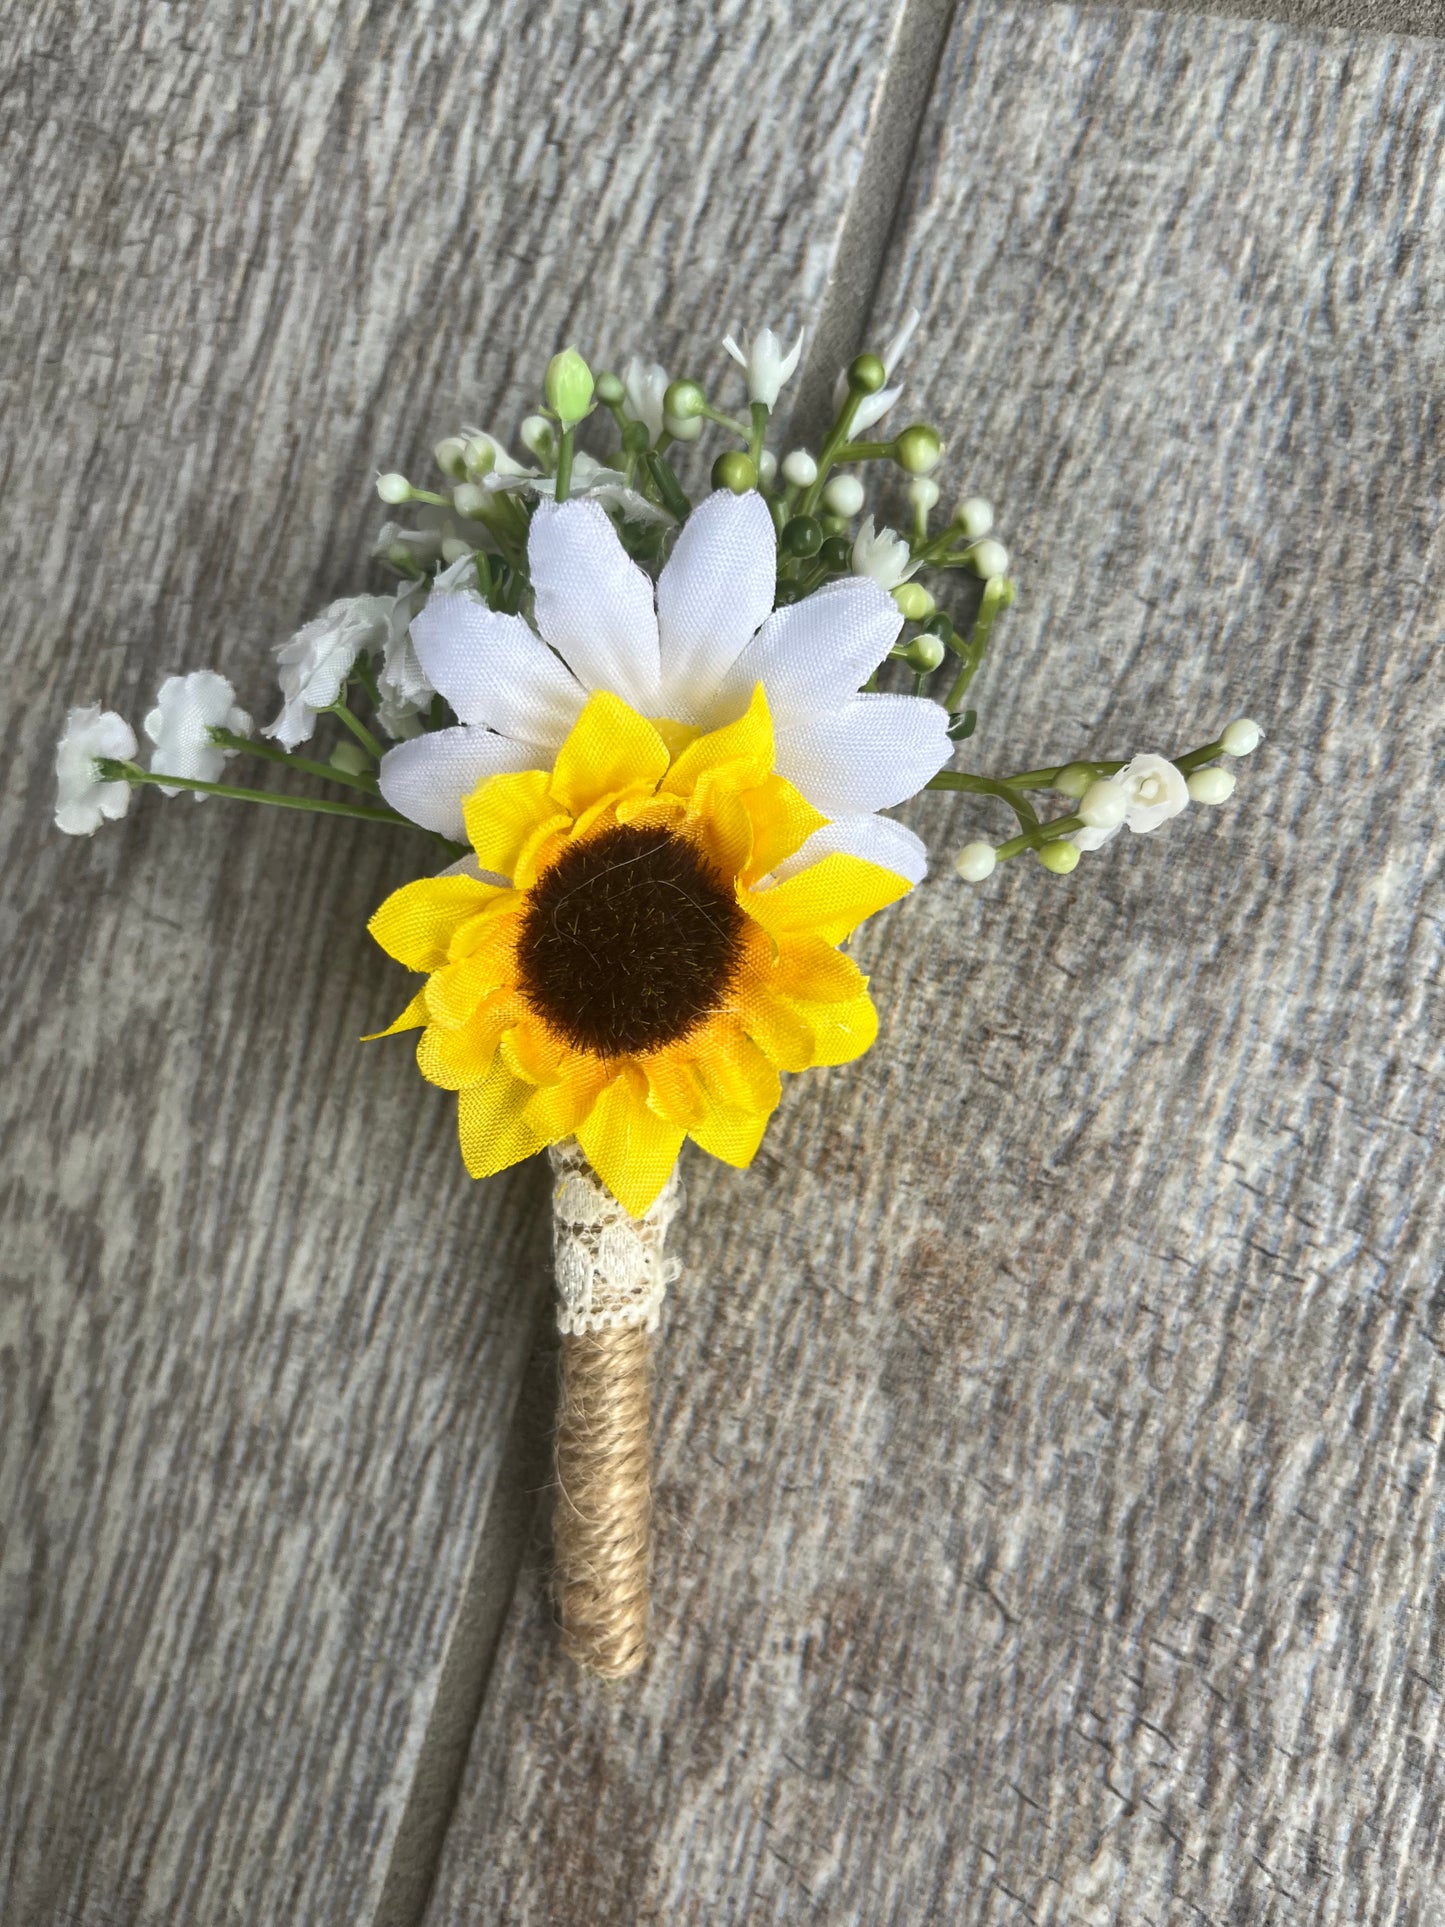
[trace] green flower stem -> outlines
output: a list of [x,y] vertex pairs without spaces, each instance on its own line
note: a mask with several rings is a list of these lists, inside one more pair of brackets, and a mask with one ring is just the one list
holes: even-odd
[[658,449],[648,452],[643,459],[663,505],[681,522],[685,522],[691,511],[691,503],[683,490],[671,465],[660,452],[661,440]]
[[274,745],[257,739],[243,737],[218,727],[208,729],[209,740],[218,747],[270,761],[295,770],[298,774],[362,790],[374,795],[377,791],[376,778],[368,774],[354,774],[323,762],[297,756]]
[[996,797],[1008,803],[1025,829],[1030,831],[1038,826],[1039,818],[1027,798],[1020,794],[1012,780],[989,778],[966,772],[943,770],[936,774],[925,787],[931,789],[958,791]]
[[560,436],[555,481],[555,500],[559,505],[569,498],[574,453],[575,426],[570,425],[562,428]]
[[1080,816],[1073,814],[1051,820],[1025,832],[997,847],[996,856],[997,861],[1005,861],[1025,852],[1039,849],[1048,843],[1059,840],[1086,826]]
[[[96,767],[101,781],[124,781],[132,785],[155,785],[288,809],[398,825],[417,831],[420,827],[398,813],[387,808],[294,796],[233,785],[212,783],[144,770],[132,763],[116,759],[96,758]],[[434,832],[421,830],[423,834],[455,858],[466,854],[466,847]]]
[[[1116,775],[1127,766],[1127,759],[1097,759],[1080,757],[1060,765],[1022,772],[999,780],[1008,786],[1020,789],[1053,789],[1066,768],[1085,768],[1096,778],[1108,778]],[[1222,739],[1215,740],[1175,759],[1175,766],[1186,776],[1224,753]]]
[[945,708],[953,715],[963,708],[965,694],[986,653],[994,621],[999,613],[1010,606],[1014,599],[1014,586],[1006,577],[996,577],[986,583],[977,618],[956,679],[945,700]]
[[748,438],[748,454],[756,466],[760,466],[770,413],[766,404],[755,400],[751,405],[751,432]]
[[372,672],[368,660],[364,657],[358,657],[353,664],[351,673],[361,684],[374,708],[379,707],[380,699],[376,678]]
[[835,459],[842,462],[852,462],[876,459],[892,459],[896,453],[896,443],[892,441],[861,441],[857,442],[845,442],[836,452]]
[[328,712],[336,715],[355,737],[365,750],[379,763],[384,753],[382,746],[376,737],[350,710],[342,700],[328,707]]
[[699,412],[702,418],[727,429],[741,438],[745,444],[750,442],[752,432],[748,426],[736,418],[713,408],[711,405],[705,405]]
[[798,514],[811,515],[815,513],[830,471],[839,457],[839,452],[847,443],[849,431],[863,395],[850,389],[819,454],[817,474],[813,483],[807,488],[799,505]]

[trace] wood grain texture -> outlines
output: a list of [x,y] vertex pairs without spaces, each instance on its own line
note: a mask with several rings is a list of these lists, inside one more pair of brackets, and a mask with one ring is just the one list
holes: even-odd
[[410,834],[151,800],[88,844],[51,830],[53,744],[67,701],[103,700],[139,721],[162,673],[212,663],[264,719],[275,701],[266,651],[333,595],[363,585],[377,467],[413,463],[461,416],[509,428],[549,352],[573,334],[600,354],[710,340],[740,315],[802,318],[822,300],[884,72],[897,11],[848,0],[829,35],[802,34],[781,0],[601,9],[282,2],[277,5],[3,6],[4,358],[0,373],[9,763],[1,826],[6,884],[4,1276],[0,1345],[0,1918],[19,1927],[362,1923],[373,1918],[469,1589],[493,1482],[547,1281],[544,1173],[469,1188],[456,1153],[452,1105],[420,1084],[406,1052],[355,1043],[396,1005],[400,983],[361,930],[383,892],[429,863]]
[[686,1267],[659,1346],[657,1652],[638,1682],[610,1692],[583,1683],[559,1656],[539,1575],[518,1590],[427,1923],[494,1923],[1218,1923],[1435,1923],[1445,1885],[1442,1760],[1445,1357],[1441,834],[1442,242],[1445,218],[1445,62],[1437,50],[1196,19],[978,3],[959,13],[938,79],[879,328],[910,298],[929,316],[906,404],[948,425],[957,485],[993,495],[1024,589],[980,690],[973,767],[1004,771],[1078,754],[1184,749],[1241,712],[1271,731],[1231,805],[1110,846],[1065,881],[1016,865],[971,892],[949,874],[948,854],[996,818],[941,798],[909,810],[941,859],[934,878],[862,935],[885,1024],[861,1066],[793,1082],[756,1170],[744,1178],[694,1157],[677,1242]]

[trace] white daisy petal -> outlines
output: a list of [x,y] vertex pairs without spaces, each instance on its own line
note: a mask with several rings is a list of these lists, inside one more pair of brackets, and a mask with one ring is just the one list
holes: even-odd
[[890,694],[864,694],[826,713],[792,719],[776,730],[776,770],[824,814],[833,817],[887,808],[917,793],[950,758],[954,748],[947,736],[947,714],[940,705],[924,698]]
[[[667,717],[686,722],[701,722],[714,690],[772,610],[776,579],[776,537],[768,507],[756,490],[738,496],[723,488],[710,495],[691,513],[657,582],[657,605],[661,644],[661,710]],[[752,692],[751,681],[738,713]]]
[[421,826],[457,840],[466,839],[462,803],[487,776],[537,767],[536,750],[478,727],[461,725],[423,735],[397,744],[384,755],[379,770],[379,787],[384,800],[393,808]]
[[434,594],[411,624],[411,636],[421,667],[431,685],[447,698],[462,723],[486,725],[506,736],[556,752],[586,703],[586,691],[520,617],[494,612],[473,595]]
[[802,600],[774,611],[723,679],[707,710],[706,723],[713,728],[744,712],[757,682],[762,680],[776,726],[846,704],[886,656],[904,620],[893,598],[869,577],[858,576],[830,583]]
[[606,513],[594,502],[579,499],[558,506],[540,501],[531,524],[529,551],[537,626],[588,691],[610,690],[643,714],[658,714],[659,644],[651,581],[626,553]]
[[780,863],[773,875],[778,883],[834,853],[855,855],[919,884],[927,874],[927,848],[916,834],[891,818],[870,814],[839,816],[814,832],[794,854]]

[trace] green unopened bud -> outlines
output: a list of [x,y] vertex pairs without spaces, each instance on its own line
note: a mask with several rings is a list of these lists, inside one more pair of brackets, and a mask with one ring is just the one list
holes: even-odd
[[1061,770],[1053,785],[1054,789],[1068,798],[1080,799],[1095,780],[1094,773],[1084,764],[1071,764]]
[[552,425],[543,415],[528,415],[520,425],[519,437],[525,448],[538,459],[545,462],[552,456],[555,440]]
[[491,472],[495,465],[496,451],[489,439],[473,438],[465,444],[465,461],[468,475],[474,479],[481,479]]
[[936,607],[935,599],[923,585],[913,580],[900,585],[892,591],[893,599],[905,618],[909,620],[922,621],[931,615]]
[[733,450],[720,455],[714,463],[711,473],[712,484],[716,488],[729,490],[739,496],[757,487],[758,472],[751,458],[741,450]]
[[379,475],[376,485],[378,495],[383,502],[389,505],[398,506],[410,501],[413,492],[412,486],[404,475],[394,472]]
[[608,407],[616,407],[623,403],[625,396],[624,385],[618,376],[610,372],[602,372],[596,378],[596,393],[598,400]]
[[895,459],[909,474],[917,476],[928,475],[942,458],[943,444],[936,431],[924,424],[915,424],[902,431],[895,440]]
[[851,392],[860,395],[870,395],[881,391],[887,379],[887,372],[881,359],[873,353],[863,353],[856,357],[847,369],[847,384]]
[[931,634],[923,633],[914,637],[905,653],[905,659],[916,672],[926,674],[936,670],[943,661],[945,650],[942,640]]
[[705,393],[699,384],[689,379],[671,382],[664,393],[663,404],[664,415],[680,422],[692,421],[700,417],[707,406]]
[[434,446],[434,458],[439,468],[452,480],[460,481],[465,479],[467,471],[466,444],[460,437],[446,437]]
[[1039,862],[1050,872],[1060,875],[1070,874],[1077,867],[1080,860],[1080,850],[1072,843],[1061,839],[1044,844],[1037,853]]
[[358,741],[341,741],[333,748],[328,760],[331,766],[353,775],[365,774],[371,767],[371,760]]
[[823,543],[823,532],[820,522],[814,517],[806,515],[792,517],[782,530],[781,544],[786,553],[801,559],[812,557],[818,553]]
[[543,384],[547,404],[565,428],[574,426],[586,417],[592,406],[595,386],[590,368],[574,346],[569,346],[551,358]]

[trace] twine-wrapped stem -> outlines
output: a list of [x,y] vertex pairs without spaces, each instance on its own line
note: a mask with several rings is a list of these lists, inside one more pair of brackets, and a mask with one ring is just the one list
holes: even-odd
[[624,1325],[593,1334],[565,1335],[562,1342],[561,1401],[556,1446],[556,1503],[554,1517],[557,1598],[562,1621],[564,1650],[585,1669],[602,1678],[617,1679],[636,1671],[645,1658],[649,1596],[651,1500],[649,1422],[651,1336],[641,1325]]
[[555,1586],[566,1652],[586,1669],[601,1678],[619,1679],[637,1670],[645,1659],[649,1594],[651,1499],[649,1422],[652,1331],[657,1327],[664,1288],[677,1267],[664,1256],[666,1229],[680,1202],[675,1174],[644,1218],[633,1220],[598,1178],[575,1140],[552,1147],[555,1257],[562,1342],[554,1521]]

